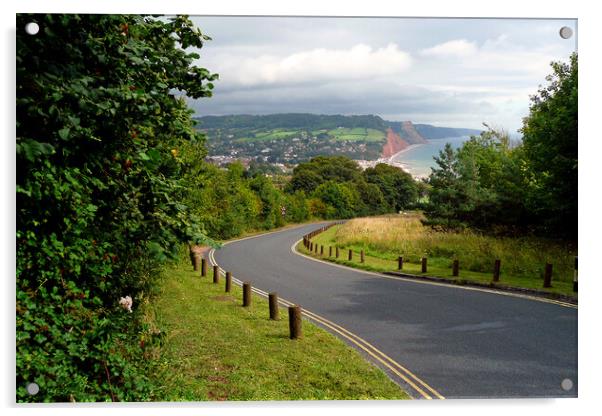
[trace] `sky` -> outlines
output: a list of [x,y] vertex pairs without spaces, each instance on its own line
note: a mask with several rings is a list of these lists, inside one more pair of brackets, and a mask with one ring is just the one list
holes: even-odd
[[[189,101],[197,115],[259,114],[302,112],[321,114],[375,114],[392,121],[404,121],[454,127],[481,128],[483,123],[505,129],[514,135],[522,124],[522,118],[528,114],[529,96],[536,93],[539,85],[546,84],[545,77],[551,73],[550,61],[566,61],[577,46],[576,20],[503,19],[349,18],[196,16],[191,18],[202,32],[212,38],[199,52],[201,56],[196,64],[219,74],[212,98]],[[574,35],[569,39],[560,38],[559,31],[564,25],[573,29]]]

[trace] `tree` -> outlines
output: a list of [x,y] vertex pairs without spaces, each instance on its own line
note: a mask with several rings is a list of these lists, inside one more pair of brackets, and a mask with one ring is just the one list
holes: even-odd
[[[161,261],[176,256],[181,241],[209,242],[197,218],[183,201],[191,167],[178,157],[181,147],[192,146],[203,152],[203,137],[194,130],[190,111],[181,95],[197,98],[210,97],[216,75],[192,64],[200,55],[186,52],[189,47],[201,48],[207,39],[186,16],[163,20],[134,15],[17,15],[17,28],[32,21],[41,25],[40,35],[33,36],[17,31],[17,143],[16,276],[17,286],[16,347],[17,401],[148,400],[153,393],[143,372],[145,351],[139,339],[153,340],[152,334],[145,334],[136,308],[152,289]],[[133,316],[119,308],[119,298],[128,295],[134,299]],[[40,384],[40,393],[34,397],[25,392],[26,381]]]
[[368,168],[364,171],[363,175],[366,181],[379,187],[383,195],[391,210],[398,212],[411,206],[416,203],[418,196],[418,189],[415,181],[410,174],[396,167],[382,163],[378,163],[374,168]]
[[578,176],[577,172],[578,136],[578,58],[575,52],[570,58],[569,63],[552,62],[553,73],[546,78],[548,85],[539,89],[537,94],[531,97],[530,113],[523,121],[522,131],[524,152],[529,178],[529,207],[537,217],[544,233],[548,235],[577,238],[577,194]]
[[335,182],[331,180],[320,185],[315,191],[312,196],[322,201],[327,206],[324,218],[350,218],[356,216],[357,212],[356,209],[361,202],[360,197],[356,189],[347,184]]
[[489,129],[477,136],[473,136],[458,149],[454,151],[448,143],[437,159],[438,168],[433,169],[428,181],[430,186],[429,197],[425,212],[429,218],[429,223],[451,228],[470,226],[483,230],[509,232],[521,228],[525,230],[529,223],[524,201],[525,178],[522,172],[521,147],[511,148],[509,137],[505,131]]
[[287,189],[290,192],[301,190],[309,194],[315,190],[322,183],[332,180],[338,182],[344,182],[353,181],[361,178],[361,169],[355,161],[343,156],[319,156],[311,159],[309,162],[301,163],[293,170],[293,175]]

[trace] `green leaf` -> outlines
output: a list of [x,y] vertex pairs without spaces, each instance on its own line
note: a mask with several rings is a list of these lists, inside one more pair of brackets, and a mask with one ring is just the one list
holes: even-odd
[[63,127],[65,128],[60,129],[58,133],[60,138],[64,140],[67,140],[69,137],[70,129],[67,127]]

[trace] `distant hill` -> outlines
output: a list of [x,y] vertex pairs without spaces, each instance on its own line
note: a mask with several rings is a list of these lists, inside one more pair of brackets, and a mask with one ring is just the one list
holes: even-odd
[[455,137],[476,135],[480,134],[482,130],[462,128],[438,127],[426,124],[414,124],[415,129],[422,136],[427,139],[432,140],[442,139],[451,137]]
[[353,115],[349,116],[337,115],[321,115],[305,113],[285,113],[281,114],[259,115],[238,115],[216,116],[207,116],[196,118],[201,123],[200,127],[203,129],[222,129],[231,128],[238,129],[242,128],[249,129],[308,129],[312,130],[329,129],[334,129],[338,127],[353,128],[369,128],[381,130],[385,130],[387,126],[386,122],[378,116],[372,115]]
[[478,134],[479,130],[439,127],[423,124],[414,125],[411,121],[387,121],[376,115],[322,115],[303,113],[284,113],[286,114],[207,116],[194,118],[198,123],[197,128],[207,133],[210,156],[252,160],[275,163],[298,163],[319,155],[344,155],[354,159],[375,160],[381,157],[388,157],[393,153],[403,149],[410,145],[427,143],[427,139],[433,139]]

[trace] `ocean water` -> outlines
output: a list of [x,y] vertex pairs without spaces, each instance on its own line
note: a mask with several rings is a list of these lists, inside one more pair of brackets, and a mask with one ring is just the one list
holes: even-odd
[[434,140],[429,140],[428,144],[419,145],[393,157],[392,161],[403,164],[406,169],[414,176],[419,177],[427,177],[431,172],[431,167],[437,166],[433,157],[439,155],[439,151],[444,149],[446,143],[450,143],[453,148],[458,148],[471,137],[462,135],[461,137],[453,137]]

